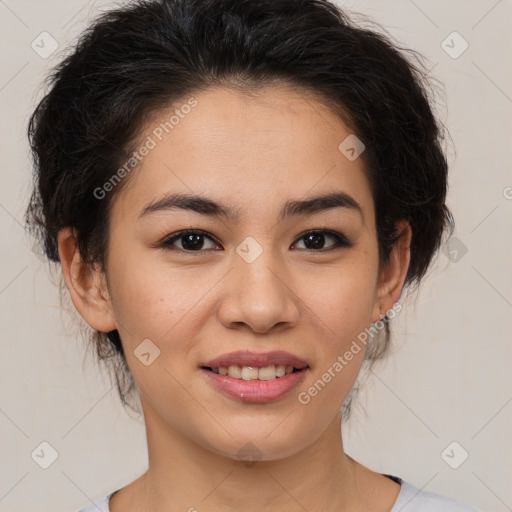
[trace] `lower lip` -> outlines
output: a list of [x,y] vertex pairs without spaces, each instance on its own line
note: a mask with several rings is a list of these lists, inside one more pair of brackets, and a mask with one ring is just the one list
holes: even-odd
[[210,380],[216,388],[230,396],[246,402],[256,402],[258,403],[276,400],[286,395],[304,379],[307,370],[305,369],[277,378],[268,381],[258,380],[246,381],[242,379],[237,379],[224,375],[217,374],[207,369],[201,368],[201,370]]

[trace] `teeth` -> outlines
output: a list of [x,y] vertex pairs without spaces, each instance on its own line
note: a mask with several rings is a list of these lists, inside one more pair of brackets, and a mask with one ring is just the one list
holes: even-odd
[[276,366],[274,365],[270,365],[270,366],[259,368],[258,373],[258,379],[261,380],[272,380],[276,378],[277,377],[277,373]]
[[258,379],[259,375],[259,371],[258,368],[254,367],[248,367],[244,366],[241,370],[241,378],[244,380],[254,380]]
[[233,365],[228,367],[228,375],[231,377],[239,379],[241,378],[242,371],[240,367],[238,366]]
[[212,369],[213,372],[221,375],[227,375],[233,378],[249,381],[250,380],[271,380],[282,377],[293,372],[293,366],[280,364],[281,365],[272,365],[265,367],[257,367],[245,366],[241,367],[236,365],[232,365],[228,367],[221,367]]

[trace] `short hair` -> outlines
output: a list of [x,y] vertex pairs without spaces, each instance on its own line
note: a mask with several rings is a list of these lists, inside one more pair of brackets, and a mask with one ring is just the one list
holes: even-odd
[[[25,217],[29,231],[39,240],[49,261],[59,262],[57,235],[61,228],[71,226],[76,232],[78,249],[84,261],[105,266],[105,255],[108,247],[109,215],[113,200],[127,182],[126,177],[101,201],[93,193],[113,175],[137,146],[137,140],[146,120],[171,104],[211,86],[231,87],[241,91],[256,91],[264,87],[283,83],[314,95],[335,113],[366,146],[361,156],[374,198],[379,260],[385,262],[397,237],[396,222],[404,218],[411,226],[410,264],[404,285],[418,284],[425,274],[448,226],[453,230],[453,218],[445,203],[447,188],[447,162],[442,148],[446,129],[435,116],[431,98],[433,87],[425,67],[416,51],[400,48],[384,32],[358,26],[342,9],[326,0],[139,0],[101,14],[81,35],[75,47],[54,69],[47,79],[49,89],[30,116],[28,136],[33,157],[35,183]],[[94,332],[91,337],[98,360],[110,361],[122,403],[136,410],[128,399],[137,389],[128,367],[118,331]],[[368,346],[367,359],[381,359],[390,343],[390,331],[387,321],[384,337]]]

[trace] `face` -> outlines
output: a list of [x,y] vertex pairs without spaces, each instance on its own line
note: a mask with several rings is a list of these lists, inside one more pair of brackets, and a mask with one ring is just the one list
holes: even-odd
[[[175,111],[161,112],[146,128],[140,139],[152,138],[156,144],[135,169],[113,204],[107,265],[109,318],[120,333],[129,366],[140,391],[146,420],[150,426],[180,436],[208,450],[235,458],[249,442],[264,461],[288,456],[314,443],[339,415],[340,408],[357,375],[364,356],[364,346],[339,368],[336,364],[365,329],[393,305],[392,291],[401,286],[399,271],[379,269],[373,198],[361,158],[349,159],[337,148],[351,133],[339,118],[311,97],[282,85],[250,95],[215,87],[194,95],[197,104],[167,132],[153,131]],[[194,195],[221,205],[230,215],[219,215],[220,208],[191,201],[180,206],[164,199],[172,194]],[[258,368],[274,364],[296,367],[294,373],[275,378],[272,368],[259,372]],[[272,379],[252,381],[237,378],[235,367],[226,378],[222,373],[229,366],[250,366],[241,376]],[[338,194],[335,201],[301,203],[327,194]],[[277,359],[256,359],[276,351],[288,353]],[[92,326],[95,322],[95,312],[83,314]],[[230,353],[243,351],[250,359],[240,359]],[[300,202],[296,205],[285,207],[286,202]]]

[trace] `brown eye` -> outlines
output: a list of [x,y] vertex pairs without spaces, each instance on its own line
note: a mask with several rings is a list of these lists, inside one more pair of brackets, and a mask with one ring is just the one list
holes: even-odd
[[[203,231],[191,230],[187,230],[176,233],[162,242],[162,246],[167,249],[173,250],[174,248],[178,250],[189,252],[200,252],[203,250],[207,250],[208,248],[205,249],[205,238],[209,239],[213,243],[214,247],[212,248],[218,247],[217,243]],[[182,247],[174,247],[175,241],[179,241]]]
[[[204,231],[198,230],[185,230],[176,233],[164,240],[160,245],[165,249],[192,253],[194,252],[198,253],[220,247],[218,243]],[[298,247],[301,249],[317,252],[323,252],[344,247],[351,247],[354,245],[345,236],[338,232],[327,230],[312,230],[301,235],[301,237],[297,240],[304,241],[304,248]],[[212,247],[205,247],[205,239],[210,240]],[[324,247],[329,238],[334,241],[328,247]],[[177,241],[182,247],[176,245]]]
[[[309,250],[317,252],[321,252],[342,247],[352,247],[353,245],[345,236],[337,232],[326,230],[313,230],[301,235],[300,240],[304,240],[305,250]],[[323,247],[328,238],[334,240],[334,244],[331,244],[328,248]]]

